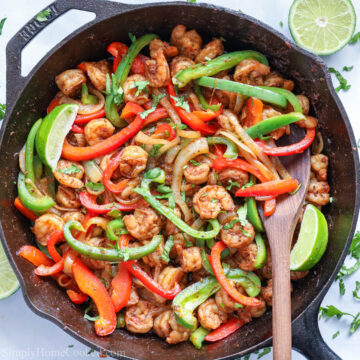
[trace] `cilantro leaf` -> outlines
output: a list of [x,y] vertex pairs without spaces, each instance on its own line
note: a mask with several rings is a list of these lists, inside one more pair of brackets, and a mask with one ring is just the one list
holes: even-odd
[[45,10],[38,13],[36,17],[36,20],[40,22],[44,22],[48,20],[48,19],[51,14],[51,10],[49,8]]
[[190,107],[184,96],[170,96],[172,97],[175,102],[176,100],[175,106],[179,107],[183,109],[189,113],[190,113]]
[[345,293],[345,285],[343,279],[341,278],[339,282],[339,290],[341,295],[344,295]]
[[153,95],[153,104],[151,108],[140,113],[139,114],[142,119],[144,119],[151,113],[155,111],[157,106],[159,103],[161,99],[165,97],[165,94],[160,94],[158,95]]
[[105,188],[104,184],[100,183],[88,182],[86,183],[86,187],[95,192],[103,191]]
[[130,89],[135,88],[137,88],[137,90],[135,94],[136,98],[142,91],[145,91],[145,93],[148,93],[147,89],[147,85],[149,85],[149,81],[143,80],[145,81],[134,81],[132,85],[131,83]]
[[194,3],[196,3],[196,0],[187,0],[187,2]]
[[352,71],[354,67],[355,66],[351,66],[347,67],[349,66],[344,66],[343,69],[343,71],[348,71],[346,72],[351,71]]
[[2,30],[6,20],[7,20],[7,18],[3,18],[2,20],[1,18],[0,25],[0,35],[2,35]]
[[271,352],[271,348],[269,347],[267,348],[265,348],[262,353],[259,354],[257,358],[258,359],[259,359],[267,354]]
[[359,300],[360,300],[360,295],[359,297],[358,292],[360,289],[360,282],[358,281],[356,281],[356,287],[354,291],[353,289],[353,297]]
[[325,307],[321,307],[319,308],[319,312],[320,316],[319,319],[323,316],[327,318],[327,319],[331,318],[335,316],[339,319],[341,319],[341,317],[345,315],[354,316],[348,313],[345,313],[340,310],[334,306],[332,305],[328,305]]
[[159,150],[162,145],[163,144],[157,144],[153,145],[153,146],[149,153],[149,156],[154,157],[158,155]]
[[284,25],[283,21],[280,21],[280,26],[283,27]]
[[193,159],[192,158],[189,162],[195,166],[200,166],[201,164],[201,163]]
[[347,83],[347,80],[343,77],[341,73],[335,69],[331,67],[329,69],[330,73],[336,74],[335,75],[336,77],[339,82],[340,85],[339,86],[335,88],[336,92],[340,92],[338,91],[343,90],[345,91],[350,89],[351,85]]
[[360,311],[354,318],[351,324],[350,325],[350,332],[351,334],[355,332],[358,328],[360,325]]
[[241,185],[237,182],[232,181],[232,179],[229,179],[229,184],[226,188],[226,190],[230,191],[233,186],[241,187],[239,186]]
[[112,74],[112,78],[110,81],[110,77],[109,74],[106,74],[106,88],[104,92],[107,96],[112,95],[114,100],[115,105],[119,105],[123,102],[124,96],[124,92],[122,87],[117,83],[115,75],[116,74]]
[[178,128],[182,130],[183,130],[187,129],[187,125],[182,123],[178,125]]
[[94,349],[90,349],[87,354],[89,355],[93,353],[94,352],[96,351]]
[[358,260],[360,260],[360,232],[358,232],[354,235],[349,251],[350,256]]
[[240,221],[241,226],[246,226],[247,222],[247,204],[245,204],[245,205],[241,207],[237,210],[237,214]]
[[66,168],[61,169],[57,169],[58,172],[70,175],[72,174],[79,173],[81,171],[79,167],[75,165],[72,165]]
[[0,120],[4,119],[5,115],[6,105],[4,104],[0,104]]
[[338,331],[332,335],[332,339],[334,339],[341,333]]
[[359,32],[355,34],[354,34],[352,38],[350,39],[349,44],[353,44],[357,43],[360,39],[360,32]]
[[172,248],[174,244],[174,239],[173,235],[170,235],[167,240],[164,246],[164,249],[162,254],[160,257],[161,259],[167,263],[171,260],[170,259],[169,255]]

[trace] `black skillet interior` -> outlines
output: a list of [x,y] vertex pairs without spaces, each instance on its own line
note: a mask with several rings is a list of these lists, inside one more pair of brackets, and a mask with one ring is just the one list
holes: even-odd
[[95,0],[62,0],[51,5],[52,13],[49,23],[70,8],[94,11],[98,17],[64,40],[43,59],[26,79],[20,77],[20,51],[47,23],[39,23],[32,19],[9,43],[7,49],[7,114],[1,133],[0,188],[2,240],[21,283],[25,299],[31,308],[40,315],[54,322],[79,340],[95,348],[107,351],[114,357],[151,360],[160,358],[185,359],[212,359],[235,358],[257,349],[271,344],[271,312],[241,329],[224,341],[208,345],[199,351],[186,342],[172,347],[153,335],[137,336],[120,330],[105,338],[96,337],[93,330],[93,324],[83,319],[82,310],[69,302],[64,292],[51,280],[42,280],[33,275],[33,266],[16,256],[16,252],[22,245],[34,242],[28,223],[11,205],[16,193],[15,181],[18,173],[17,155],[24,143],[31,124],[42,115],[57,90],[54,81],[55,75],[66,69],[72,68],[84,60],[97,60],[108,56],[106,46],[113,41],[129,42],[128,31],[140,35],[149,32],[156,32],[163,39],[168,39],[171,28],[180,23],[197,30],[206,41],[216,36],[224,36],[226,50],[254,49],[266,54],[272,67],[296,82],[296,93],[304,93],[310,98],[313,112],[320,121],[320,127],[325,140],[325,151],[330,161],[329,179],[334,202],[325,208],[330,230],[329,246],[324,257],[305,280],[297,283],[292,296],[292,313],[294,321],[294,345],[310,358],[323,359],[337,359],[322,341],[316,320],[318,306],[335,276],[345,257],[356,223],[359,205],[357,188],[359,167],[354,137],[347,116],[332,87],[330,77],[323,62],[318,58],[300,49],[278,33],[251,17],[225,9],[203,4],[165,3],[133,6]]

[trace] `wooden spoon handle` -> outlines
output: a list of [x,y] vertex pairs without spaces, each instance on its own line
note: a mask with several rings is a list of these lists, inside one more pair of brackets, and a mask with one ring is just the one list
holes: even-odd
[[290,360],[291,358],[292,339],[291,328],[291,315],[290,270],[289,272],[290,264],[289,252],[285,250],[286,246],[283,246],[282,251],[276,251],[280,249],[275,249],[272,253],[273,289],[273,307],[272,311],[273,321],[273,360]]

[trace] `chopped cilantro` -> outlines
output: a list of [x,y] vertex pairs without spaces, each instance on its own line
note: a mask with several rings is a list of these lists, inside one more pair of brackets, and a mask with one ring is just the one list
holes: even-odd
[[283,21],[280,21],[280,26],[283,27],[284,25]]
[[214,198],[210,200],[212,204],[213,203],[217,203],[220,201],[218,199],[214,199]]
[[331,67],[329,69],[330,73],[336,74],[335,75],[336,77],[339,82],[339,86],[335,88],[336,92],[340,92],[338,91],[343,90],[345,91],[350,89],[351,85],[347,83],[347,80],[343,77],[341,73],[335,69]]
[[48,19],[51,14],[51,10],[49,8],[45,10],[38,13],[36,17],[36,20],[40,22],[44,22],[48,20]]
[[242,306],[241,304],[236,302],[234,305],[234,309],[236,309],[243,308],[243,304]]
[[153,97],[153,104],[151,108],[140,113],[139,114],[142,119],[144,119],[151,113],[155,111],[158,104],[163,97],[165,97],[165,94],[160,94],[156,96],[154,94]]
[[2,30],[6,20],[7,20],[7,18],[3,18],[2,20],[1,18],[0,25],[0,35],[2,35]]
[[344,66],[343,69],[343,71],[348,71],[346,72],[351,71],[352,71],[354,67],[355,66],[351,66],[347,67],[349,66]]
[[161,148],[162,144],[156,144],[154,145],[153,146],[151,150],[150,149],[149,156],[150,156],[154,157],[158,155],[159,149]]
[[196,3],[196,0],[187,0],[187,2],[194,3]]
[[123,102],[124,96],[124,92],[121,86],[117,83],[116,79],[115,74],[112,74],[111,80],[109,74],[106,74],[106,90],[103,92],[107,95],[113,95],[115,105],[119,105]]
[[137,88],[137,90],[135,94],[136,98],[143,90],[146,94],[148,92],[147,89],[147,85],[149,85],[149,81],[143,80],[145,81],[134,81],[132,85],[131,84],[130,89],[135,88]]
[[240,13],[242,13],[244,12],[240,9],[238,9],[239,14]]
[[129,31],[128,35],[132,43],[134,43],[136,40],[136,36],[130,32]]
[[354,265],[350,267],[346,267],[346,265],[342,265],[342,266],[336,278],[337,280],[350,275],[360,268],[360,232],[357,232],[354,236],[349,251],[350,258],[351,257],[357,260],[355,264]]
[[87,354],[89,355],[95,352],[95,350],[94,349],[90,349]]
[[356,299],[360,300],[360,295],[359,297],[358,293],[360,289],[360,282],[358,281],[356,281],[356,287],[354,291],[353,289],[353,297]]
[[222,42],[226,42],[226,40],[222,35],[220,38]]
[[72,174],[79,173],[81,171],[79,167],[75,165],[72,165],[68,167],[63,169],[59,169],[57,170],[58,172],[70,175]]
[[271,352],[271,348],[269,347],[265,348],[264,348],[263,352],[260,353],[257,358],[258,359],[262,358],[262,357]]
[[189,162],[195,166],[200,166],[201,164],[201,163],[193,159],[192,158]]
[[180,96],[174,97],[176,96],[170,96],[172,97],[175,102],[176,100],[175,106],[179,107],[183,109],[189,113],[190,111],[190,107],[184,96]]
[[72,344],[67,346],[69,347],[67,348],[73,348],[75,346]]
[[339,282],[339,290],[341,295],[344,295],[345,293],[345,285],[343,279],[341,278]]
[[4,119],[5,114],[6,106],[5,104],[0,104],[0,120]]
[[182,123],[178,125],[178,128],[182,130],[183,130],[187,129],[187,125]]
[[171,260],[170,259],[169,255],[172,248],[174,244],[174,239],[173,235],[170,235],[167,240],[164,246],[164,249],[162,254],[160,258],[167,263]]
[[352,38],[350,39],[349,44],[353,44],[357,43],[360,39],[360,32],[359,32],[355,34],[354,34]]
[[182,201],[184,201],[185,203],[186,199],[186,195],[185,191],[182,191],[181,193],[181,197]]
[[351,334],[355,332],[358,328],[360,325],[360,312],[355,315],[349,313],[343,312],[339,309],[332,305],[328,305],[325,307],[320,307],[319,311],[319,315],[320,313],[319,319],[323,316],[327,318],[327,319],[331,318],[335,316],[339,319],[340,319],[344,316],[349,316],[353,319],[350,325],[350,329],[349,329]]
[[237,182],[232,181],[232,179],[230,179],[229,182],[229,184],[226,188],[226,190],[230,191],[233,186],[241,187],[239,186],[241,185]]
[[94,322],[100,318],[100,316],[93,317],[87,314],[92,311],[92,304],[90,304],[84,311],[84,318],[90,321]]
[[332,335],[332,339],[334,339],[341,333],[338,331]]
[[100,183],[88,182],[86,183],[86,187],[95,192],[103,191],[105,188],[104,184]]

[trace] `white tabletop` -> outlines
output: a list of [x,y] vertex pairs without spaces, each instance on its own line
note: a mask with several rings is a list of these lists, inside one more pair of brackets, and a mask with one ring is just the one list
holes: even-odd
[[[37,316],[26,305],[20,290],[11,297],[0,302],[0,360],[8,360],[33,359],[42,360],[67,359],[87,360],[91,358],[98,358],[98,353],[92,353],[88,355],[89,348],[74,339],[50,322]],[[347,111],[353,126],[356,138],[360,137],[359,105],[360,83],[360,43],[354,46],[347,46],[337,54],[323,58],[328,65],[340,70],[345,66],[355,65],[351,72],[345,74],[352,88],[346,92],[341,91],[339,95]],[[92,15],[72,11],[51,25],[33,41],[23,54],[24,64],[23,73],[27,73],[45,53],[64,37],[81,25],[92,19]],[[213,0],[207,2],[242,11],[270,25],[290,38],[287,21],[290,0]],[[0,37],[0,64],[5,64],[5,48],[8,41],[31,17],[50,4],[50,0],[1,0],[0,13],[0,19],[4,17],[8,18],[3,29],[3,33]],[[345,317],[339,321],[335,319],[319,321],[321,332],[328,345],[344,360],[353,360],[359,358],[359,348],[360,330],[353,335],[349,335],[349,321]],[[322,305],[334,305],[347,312],[356,313],[360,311],[360,303],[353,299],[352,291],[355,287],[355,281],[360,279],[360,270],[345,280],[346,292],[345,296],[340,296],[338,287],[338,283],[333,284]],[[5,65],[0,67],[0,103],[5,103]],[[360,0],[353,0],[359,19],[360,17]],[[294,352],[293,360],[305,359],[302,355]],[[142,1],[134,0],[124,2],[133,3],[146,3],[151,1]],[[332,340],[332,335],[339,330],[341,334]],[[263,360],[271,360],[271,354],[263,356]],[[253,354],[250,359],[257,359],[257,355]],[[359,23],[356,31],[360,30]],[[280,25],[281,20],[285,26]]]

